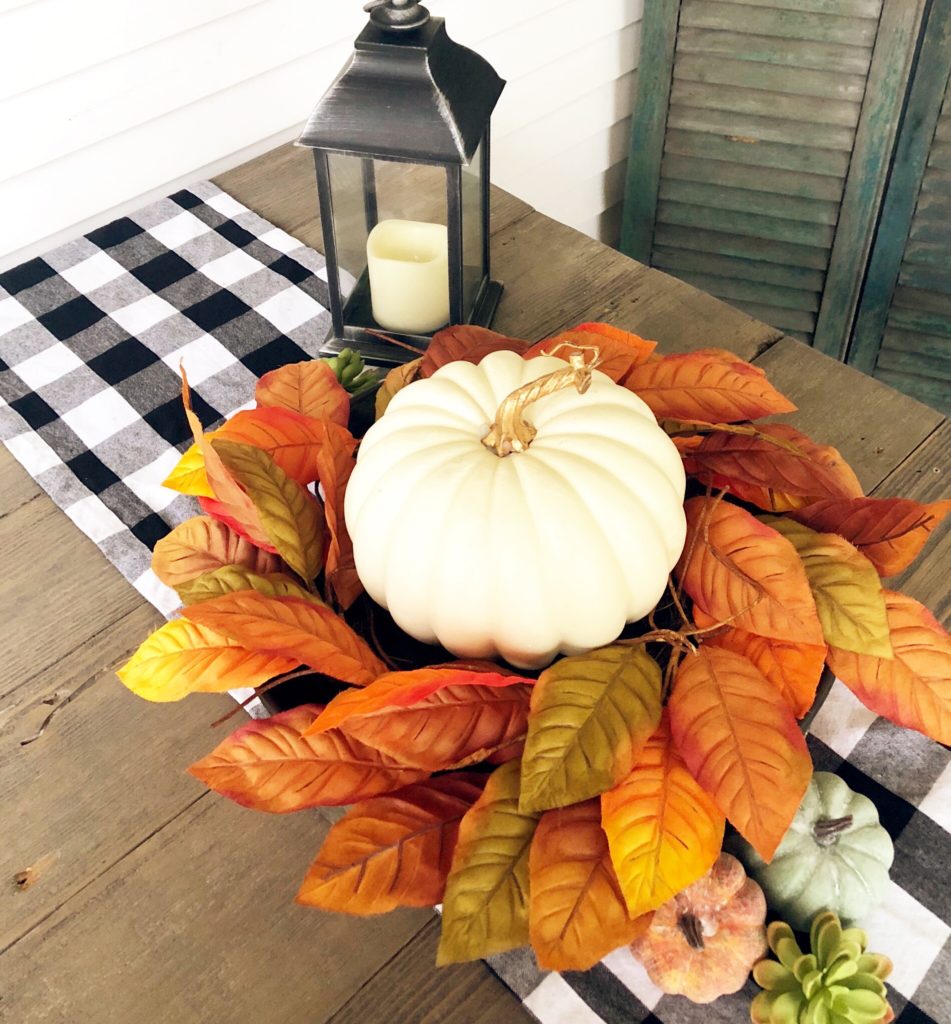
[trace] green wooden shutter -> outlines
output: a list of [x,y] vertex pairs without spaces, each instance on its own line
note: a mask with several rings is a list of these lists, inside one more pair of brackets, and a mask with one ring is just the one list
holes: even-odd
[[854,314],[861,275],[871,241],[924,0],[654,0],[646,4],[639,88],[620,248],[634,257],[673,274],[826,351],[842,354]]
[[847,361],[947,413],[951,413],[951,0],[936,0],[924,37],[877,236]]

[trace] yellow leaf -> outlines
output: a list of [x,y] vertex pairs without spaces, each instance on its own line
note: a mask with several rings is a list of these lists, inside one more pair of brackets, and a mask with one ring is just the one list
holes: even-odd
[[552,970],[587,970],[613,950],[630,943],[647,922],[634,920],[629,914],[612,864],[606,836],[602,829],[599,800],[593,799],[566,808],[546,812],[539,821],[530,851],[530,896],[529,921],[532,946],[540,968]]
[[155,702],[175,701],[193,692],[221,692],[240,687],[253,687],[295,668],[300,662],[296,659],[249,650],[209,628],[184,620],[173,620],[160,627],[139,648],[132,657],[117,673],[121,681],[138,696]]
[[826,643],[841,649],[886,658],[892,655],[884,593],[878,573],[872,562],[844,538],[832,533],[818,533],[788,517],[767,517],[762,519],[793,544],[801,558],[813,594]]
[[617,784],[629,774],[640,749],[654,731],[661,716],[661,670],[642,647],[612,646],[560,660],[543,672],[533,690],[526,743],[522,763],[521,810],[538,811],[569,805],[597,795]]
[[239,482],[253,502],[268,539],[291,569],[309,584],[319,574],[322,565],[324,546],[324,523],[322,509],[314,497],[300,484],[287,475],[264,451],[249,445],[218,439],[213,447],[229,473]]
[[[214,498],[215,494],[208,480],[204,465],[204,460],[198,443],[193,443],[181,457],[169,475],[163,482],[163,486],[184,494]],[[214,433],[209,433],[205,435],[209,439],[215,437]]]
[[528,909],[529,873],[529,852],[539,815],[520,813],[518,806],[520,763],[514,760],[498,768],[490,778],[482,795],[462,820],[444,898],[441,937],[437,958],[439,965],[481,958],[526,944],[529,938]]
[[655,909],[708,872],[720,853],[724,830],[724,815],[691,774],[672,741],[666,712],[660,726],[641,751],[630,775],[620,785],[601,796],[602,821],[613,862],[630,914],[636,916]]
[[307,590],[283,573],[258,574],[240,565],[228,564],[176,586],[176,590],[185,605],[195,604],[236,591],[252,590],[270,597],[295,597],[325,607],[321,598]]

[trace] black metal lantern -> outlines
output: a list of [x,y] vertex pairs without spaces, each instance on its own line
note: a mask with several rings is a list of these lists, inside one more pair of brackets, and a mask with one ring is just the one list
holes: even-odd
[[490,325],[502,288],[489,273],[489,119],[505,83],[483,58],[449,39],[443,21],[412,0],[377,0],[367,5],[371,19],[355,41],[355,53],[314,110],[297,144],[314,150],[333,326],[324,351],[335,352],[348,345],[373,362],[391,365],[412,359],[412,352],[380,340],[379,332],[421,347],[446,323]]

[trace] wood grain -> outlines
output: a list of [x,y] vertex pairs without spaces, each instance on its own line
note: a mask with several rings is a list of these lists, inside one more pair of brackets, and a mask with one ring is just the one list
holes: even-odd
[[5,447],[0,446],[0,519],[12,512],[41,493],[40,487],[25,471]]
[[836,447],[853,467],[866,491],[875,488],[939,426],[943,419],[940,413],[864,375],[857,375],[848,367],[794,340],[785,337],[756,361],[776,386],[797,404],[798,412],[782,419],[805,431],[816,440]]
[[330,1020],[330,1024],[366,1024],[380,1018],[380,1007],[387,1004],[400,1024],[524,1024],[529,1018],[516,996],[480,962],[439,968],[434,967],[439,937],[439,921],[432,920]]

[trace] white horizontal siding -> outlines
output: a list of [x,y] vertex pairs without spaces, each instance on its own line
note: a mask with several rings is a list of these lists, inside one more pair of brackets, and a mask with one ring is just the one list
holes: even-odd
[[[0,31],[5,59],[0,62],[0,136],[8,142],[0,153],[0,270],[200,177],[209,176],[295,136],[313,104],[345,60],[365,17],[353,0],[148,0],[132,6],[125,0],[0,0]],[[509,82],[494,118],[493,179],[552,216],[588,230],[618,199],[626,149],[642,0],[479,0],[430,0],[432,13],[446,17],[450,35],[482,53]]]

